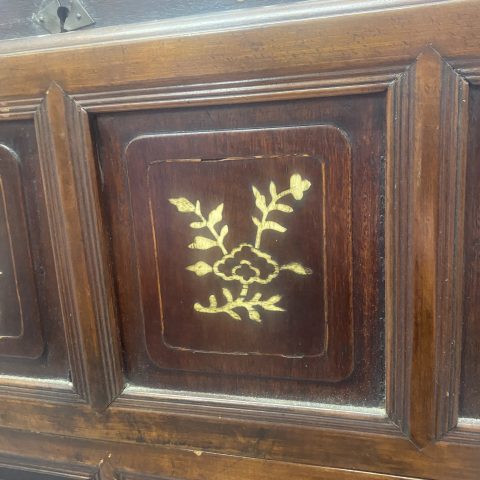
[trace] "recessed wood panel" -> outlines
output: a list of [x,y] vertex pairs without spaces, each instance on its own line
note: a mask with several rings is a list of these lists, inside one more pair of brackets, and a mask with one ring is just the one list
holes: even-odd
[[33,121],[13,121],[0,123],[0,352],[0,373],[9,375],[36,376],[67,379],[68,366],[64,343],[65,339],[58,300],[58,289],[55,279],[55,270],[50,247],[50,241],[39,165]]
[[37,356],[41,354],[44,346],[40,325],[39,313],[26,225],[23,194],[21,187],[20,168],[19,161],[14,152],[4,146],[0,145],[0,355]]
[[130,383],[155,387],[370,405],[381,405],[383,398],[383,167],[383,94],[345,99],[279,102],[257,105],[215,107],[98,116],[97,129],[103,184],[103,208],[110,233],[120,320]]
[[312,126],[249,130],[218,131],[139,137],[129,145],[126,155],[146,338],[148,351],[159,367],[218,373],[293,378],[340,380],[348,376],[353,366],[351,222],[351,160],[349,139],[337,128],[329,126]]

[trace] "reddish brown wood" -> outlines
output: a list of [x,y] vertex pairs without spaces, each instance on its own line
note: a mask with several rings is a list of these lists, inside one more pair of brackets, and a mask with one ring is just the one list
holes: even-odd
[[[101,239],[97,236],[100,225],[95,223],[95,211],[91,207],[95,192],[94,164],[92,164],[91,145],[85,125],[86,115],[56,84],[52,84],[36,114],[37,132],[40,149],[40,159],[43,183],[50,208],[48,220],[53,242],[57,277],[62,303],[62,312],[66,328],[66,339],[70,353],[72,379],[76,393],[98,409],[105,408],[119,392],[122,382],[119,365],[116,330],[111,326],[113,308],[109,300],[108,285],[104,277]],[[90,162],[86,166],[81,164],[90,154]]]
[[[46,219],[45,204],[42,189],[37,187],[40,178],[34,128],[31,120],[19,120],[1,124],[0,139],[0,176],[1,180],[0,205],[0,233],[1,293],[2,327],[0,343],[1,373],[5,375],[21,375],[30,377],[59,378],[66,380],[68,376],[68,364],[62,322],[58,310],[58,293],[54,279],[55,275],[50,246],[48,230],[41,228]],[[15,383],[15,379],[3,377],[0,383],[0,390],[9,389]]]
[[[375,263],[382,239],[375,240],[373,232],[380,228],[381,206],[369,192],[378,188],[382,173],[382,142],[374,144],[373,138],[381,139],[380,118],[374,120],[372,143],[361,142],[362,132],[356,119],[348,120],[348,110],[334,108],[337,102],[324,103],[324,116],[317,117],[316,102],[299,102],[291,105],[277,104],[263,106],[261,120],[256,106],[199,111],[195,116],[181,110],[138,115],[138,120],[122,121],[123,115],[99,120],[102,170],[104,174],[105,209],[111,229],[116,262],[115,269],[125,345],[131,363],[129,377],[136,383],[150,386],[167,385],[173,387],[261,395],[292,396],[299,400],[323,401],[332,394],[346,403],[355,402],[377,406],[382,402],[383,381],[370,393],[362,389],[381,378],[380,324],[373,325],[376,310],[381,309],[382,287],[377,275],[382,266]],[[225,217],[233,219],[230,237],[239,229],[242,238],[248,238],[254,208],[250,186],[254,183],[268,192],[269,175],[280,185],[287,184],[295,168],[321,186],[321,168],[311,169],[299,158],[253,160],[250,167],[246,161],[205,162],[197,168],[195,163],[153,163],[162,159],[242,157],[254,155],[284,155],[297,152],[319,157],[326,165],[326,273],[322,272],[323,241],[322,194],[306,196],[305,208],[297,207],[284,242],[281,236],[267,235],[267,245],[287,262],[297,248],[296,261],[308,258],[321,273],[312,287],[305,281],[295,284],[296,276],[285,275],[276,288],[292,288],[293,315],[290,322],[302,322],[301,331],[288,331],[270,314],[264,327],[249,321],[229,323],[228,317],[199,319],[191,313],[193,301],[208,295],[215,282],[195,291],[195,284],[184,267],[200,259],[189,256],[189,223],[168,204],[169,196],[180,196],[171,189],[184,189],[206,199],[209,209],[225,199]],[[309,345],[307,337],[314,341],[313,348],[326,340],[327,355],[311,350],[318,358],[298,360],[266,355],[250,358],[240,355],[221,355],[222,350],[235,352],[260,334],[265,338],[249,349],[266,353],[289,347],[280,354],[291,355],[298,352],[287,345],[288,338]],[[215,353],[189,353],[181,350],[189,347],[188,343],[178,344],[179,349],[165,348],[158,302],[158,282],[167,292],[162,304],[167,316],[167,335],[178,335],[175,341],[198,342],[189,349]],[[340,131],[331,127],[239,130],[242,125],[257,126],[294,123],[333,122],[350,132],[347,142]],[[211,134],[141,136],[156,125],[182,131],[202,124],[208,114]],[[153,201],[160,283],[152,266],[155,262],[152,228],[144,212],[149,209],[149,200]],[[352,315],[348,291],[351,275],[355,285],[363,285],[353,311],[355,327],[349,322]],[[325,287],[330,318],[330,332],[315,329],[312,321],[323,323]],[[353,227],[353,241],[350,234],[350,188],[354,195],[353,205],[363,212]],[[323,381],[325,399],[314,384],[274,380],[270,377]],[[364,108],[381,114],[382,97],[371,98]],[[173,369],[217,374],[208,376],[177,376]],[[349,272],[348,259],[351,243],[359,260]],[[173,266],[166,265],[173,244],[176,252]],[[202,322],[193,333],[183,322]],[[312,309],[315,317],[296,318],[299,313]],[[213,133],[229,122],[235,130]],[[352,182],[348,181],[352,160],[356,160]],[[319,296],[319,304],[301,306],[305,302],[313,302],[313,295]],[[143,296],[144,335],[140,307],[142,300],[138,288]],[[259,378],[228,378],[239,373]],[[173,172],[162,178],[163,164]],[[357,201],[361,195],[372,199],[371,203]],[[377,151],[370,164],[365,154]],[[357,369],[350,362],[353,355],[358,358]],[[147,170],[153,183],[149,188],[146,182]],[[372,328],[378,333],[374,339],[367,334]],[[304,239],[305,230],[311,231],[311,240]],[[354,149],[350,160],[350,141]],[[129,190],[117,189],[121,183]],[[137,271],[141,284],[136,286]],[[349,347],[353,337],[357,345]],[[237,178],[231,187],[226,183]],[[303,299],[301,289],[309,296]],[[133,248],[137,257],[129,255]],[[363,362],[369,366],[362,371]]]
[[28,238],[20,169],[20,159],[8,147],[1,145],[0,150],[0,250],[1,254],[0,259],[1,270],[0,281],[0,303],[2,307],[0,315],[0,355],[31,357],[39,357],[45,348],[40,327],[40,316],[33,274],[33,269]]
[[[474,0],[421,2],[313,2],[265,12],[245,7],[244,14],[78,33],[0,45],[0,139],[21,161],[21,185],[30,255],[45,349],[38,359],[0,358],[0,470],[8,478],[192,478],[416,478],[477,480],[480,467],[478,422],[457,421],[458,415],[478,416],[474,384],[476,372],[475,223],[477,200],[475,89],[469,97],[469,85],[480,83],[479,3]],[[343,275],[330,272],[323,278],[335,286],[330,301],[340,313],[343,336],[331,338],[338,362],[319,364],[313,372],[283,357],[277,363],[261,358],[190,360],[193,348],[237,349],[247,338],[264,353],[315,353],[314,346],[327,336],[310,311],[322,306],[310,287],[282,277],[280,287],[308,297],[310,310],[294,303],[295,310],[309,318],[300,328],[281,332],[271,323],[271,341],[233,328],[187,330],[170,323],[168,339],[185,349],[176,359],[160,349],[153,260],[149,236],[142,237],[152,199],[157,238],[165,227],[176,229],[162,241],[175,244],[170,259],[160,241],[157,260],[173,263],[162,281],[188,290],[188,277],[175,273],[176,264],[186,260],[184,237],[189,227],[160,204],[169,187],[196,189],[209,177],[185,162],[172,162],[172,173],[165,174],[166,160],[202,158],[215,179],[233,179],[233,187],[222,191],[226,203],[251,216],[251,206],[242,192],[251,183],[267,186],[267,175],[282,184],[293,159],[273,162],[272,154],[292,154],[288,147],[324,146],[345,174],[328,191],[326,217],[339,217],[327,263],[333,259]],[[300,219],[294,239],[280,256],[298,249],[318,266],[323,260],[308,237],[326,232],[311,205]],[[142,165],[162,159],[151,175],[157,188],[150,192],[136,175],[145,174]],[[322,131],[344,130],[352,155],[342,155],[340,138],[322,138]],[[248,230],[241,217],[225,207],[239,237]],[[219,194],[211,183],[201,193],[213,208]],[[179,293],[167,289],[167,296],[188,321]],[[351,260],[346,246],[350,238],[347,198],[351,198]],[[351,263],[352,295],[342,289]],[[315,137],[290,135],[318,127]],[[239,155],[242,160],[228,160],[222,173],[219,159]],[[313,179],[320,175],[293,158]],[[467,132],[469,144],[466,185],[465,170]],[[268,136],[272,128],[284,131],[279,137]],[[34,115],[39,155],[33,140]],[[265,158],[249,161],[256,150]],[[467,121],[467,99],[473,104]],[[349,156],[349,181],[344,159]],[[203,297],[207,288],[193,292]]]
[[476,379],[480,373],[479,349],[480,345],[480,337],[478,317],[479,285],[478,229],[479,225],[478,217],[479,213],[478,180],[479,176],[478,159],[478,113],[479,91],[477,86],[471,88],[469,114],[469,145],[466,189],[465,222],[465,285],[464,302],[465,330],[463,339],[460,416],[470,418],[480,418],[480,388]]

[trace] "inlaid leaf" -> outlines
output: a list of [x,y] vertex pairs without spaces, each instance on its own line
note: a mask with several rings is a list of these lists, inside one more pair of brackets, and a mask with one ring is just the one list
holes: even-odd
[[281,299],[282,298],[280,295],[277,295],[273,296],[269,299],[263,302],[262,301],[262,306],[265,310],[274,311],[285,311],[284,309],[276,305]]
[[277,303],[282,299],[281,295],[275,295],[269,298],[269,299],[265,301],[266,303],[273,304]]
[[252,215],[252,220],[253,222],[257,227],[260,226],[260,222],[261,223],[259,219],[253,216]]
[[[178,211],[184,213],[191,213],[195,212],[195,206],[187,199],[183,197],[179,197],[181,198],[173,198],[169,199],[170,203],[177,207]],[[197,203],[199,204],[198,200]]]
[[278,204],[274,207],[278,210],[285,213],[291,213],[293,212],[293,208],[288,205],[282,204]]
[[257,293],[252,297],[251,302],[256,302],[260,300],[262,296],[262,294],[261,293]]
[[257,322],[261,322],[261,318],[259,312],[255,310],[251,309],[253,310],[249,310],[248,313],[250,319],[253,320]]
[[284,233],[287,229],[281,225],[276,222],[272,221],[266,221],[264,227],[265,229],[269,229],[277,231],[281,233]]
[[295,262],[293,262],[288,264],[281,267],[282,270],[289,270],[297,274],[302,275],[309,275],[313,272],[312,271],[311,269],[307,268],[300,264]]
[[233,301],[233,296],[230,291],[226,288],[223,288],[222,291],[223,294],[226,299],[229,303]]
[[221,230],[219,236],[222,243],[228,233],[229,232],[229,228],[228,225],[224,225]]
[[222,202],[221,204],[211,211],[208,217],[208,224],[213,227],[214,226],[219,222],[222,220],[222,216],[224,205]]
[[272,200],[276,199],[277,195],[277,191],[275,183],[272,181],[271,180],[269,187],[270,194],[272,198]]
[[198,221],[200,222],[194,222],[190,223],[190,227],[193,229],[197,229],[204,228],[206,226],[206,222],[202,221]]
[[186,269],[193,272],[198,276],[203,276],[209,273],[213,270],[211,266],[205,262],[201,261],[200,261],[195,264],[187,267],[186,268]]
[[196,236],[193,243],[189,245],[189,248],[194,249],[206,250],[217,246],[217,242],[214,240],[205,237],[197,236]]
[[214,307],[213,308],[217,307],[217,300],[215,296],[216,295],[210,295],[209,298],[210,307]]
[[252,189],[254,194],[256,206],[263,212],[266,210],[266,200],[264,195],[262,195],[256,187],[252,186]]
[[233,310],[229,310],[225,312],[233,318],[233,319],[241,321],[241,316],[234,311]]

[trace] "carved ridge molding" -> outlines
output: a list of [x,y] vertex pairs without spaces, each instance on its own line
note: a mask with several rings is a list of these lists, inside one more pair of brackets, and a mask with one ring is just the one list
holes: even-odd
[[87,114],[56,85],[52,84],[35,115],[42,175],[47,201],[50,205],[49,214],[49,225],[51,233],[59,288],[71,365],[74,390],[83,398],[97,409],[104,409],[118,394],[123,384],[117,344],[118,340],[113,317],[112,295],[108,291],[108,270],[104,262],[105,258],[101,236],[100,215],[95,209],[96,182],[92,148]]
[[387,340],[396,354],[392,359],[397,367],[387,369],[393,373],[388,392],[388,409],[390,415],[416,444],[422,447],[440,438],[457,423],[460,342],[455,341],[461,336],[461,303],[459,299],[461,290],[462,250],[463,185],[465,180],[466,142],[465,116],[468,86],[464,79],[449,66],[435,50],[429,48],[420,54],[415,63],[393,84],[389,94],[389,154],[390,158],[387,185],[390,201],[387,205],[387,257],[391,259],[387,269],[387,316],[391,319],[387,333]]
[[[49,119],[47,110],[53,108],[55,103],[70,102],[69,113],[60,114],[55,123],[58,127],[59,119],[67,119],[70,126],[79,121],[83,126],[81,132],[82,140],[76,139],[79,144],[86,138],[89,142],[88,117],[86,112],[125,110],[132,108],[158,108],[183,105],[187,106],[235,101],[241,102],[258,101],[257,92],[243,89],[240,84],[232,85],[230,91],[226,95],[222,84],[211,84],[202,89],[195,87],[168,87],[168,89],[150,89],[88,93],[67,98],[58,86],[51,87],[56,99],[48,105],[42,104],[36,118],[38,123],[40,144],[44,144],[43,158],[53,157],[55,153],[52,146],[45,146],[52,143],[46,124]],[[391,161],[389,179],[400,178],[407,173],[399,171],[402,163],[399,159],[410,158],[411,152],[406,156],[408,139],[413,135],[414,116],[412,112],[413,106],[408,104],[407,100],[409,91],[414,88],[415,68],[410,68],[405,72],[403,68],[391,68],[388,74],[382,75],[379,81],[372,81],[367,73],[347,79],[343,76],[322,81],[318,89],[303,88],[297,89],[299,83],[287,81],[288,88],[276,87],[268,80],[258,80],[259,88],[264,89],[266,93],[265,101],[284,97],[301,98],[305,95],[319,96],[324,95],[342,95],[348,93],[356,93],[360,94],[377,91],[388,91],[390,106],[389,117],[390,155]],[[413,332],[407,330],[405,334],[400,334],[395,356],[398,361],[394,366],[391,362],[387,371],[387,377],[393,389],[389,393],[389,412],[394,420],[400,424],[405,432],[409,431],[408,411],[409,407],[408,363],[399,356],[402,348],[412,337]],[[452,106],[461,118],[465,108],[462,102],[466,97],[468,88],[466,84],[454,74],[453,70],[447,65],[438,60],[441,67],[437,66],[442,81],[451,91],[440,110],[443,115],[451,112]],[[182,406],[174,401],[165,403],[160,399],[153,399],[139,393],[125,393],[114,403],[118,406],[145,409],[158,409],[166,412],[173,411],[190,412],[192,405],[188,402]],[[110,401],[116,396],[113,392],[119,392],[122,382],[119,378],[120,367],[117,361],[118,347],[115,342],[109,342],[107,331],[114,327],[107,321],[102,320],[104,344],[101,363],[105,376],[111,369],[107,364],[112,361],[118,369],[111,381],[107,381]],[[438,412],[443,409],[448,413],[432,422],[428,429],[426,440],[439,437],[455,424],[455,403],[446,402],[441,394],[433,393],[441,404],[432,410]],[[390,219],[387,223],[392,221],[391,213],[398,212],[401,217],[395,225],[390,224],[391,235],[396,235],[405,227],[408,220],[404,216],[411,208],[405,210],[399,206],[407,204],[412,191],[401,181],[402,191],[390,190],[392,204],[387,205],[387,218],[390,211]],[[394,266],[394,273],[387,274],[399,280],[399,288],[395,290],[393,302],[399,302],[398,316],[404,318],[404,322],[411,318],[411,313],[405,312],[400,304],[405,300],[407,280],[411,275],[411,266],[405,263]],[[454,147],[443,148],[444,152],[455,152],[458,157],[453,168],[460,171],[456,176],[461,182],[462,156],[462,144],[461,133],[458,126],[448,131],[442,131],[441,136],[443,142],[453,141]],[[356,428],[357,423],[341,419],[335,412],[329,413],[316,411],[307,422],[316,426],[329,425],[333,427]],[[363,428],[370,423],[372,431],[379,432],[385,429],[391,434],[397,430],[388,420],[366,420],[359,416],[358,424]],[[83,396],[88,389],[85,373],[80,366],[75,376],[76,388]],[[389,239],[390,252],[405,257],[405,249],[411,248],[406,241],[401,246],[398,240]],[[74,338],[85,340],[80,331],[71,326],[73,332],[69,341],[73,353],[79,347],[74,345]],[[460,200],[455,192],[457,184],[447,186],[458,204],[456,208],[461,209]],[[104,276],[103,284],[108,285],[106,269],[102,265],[97,275]],[[98,234],[99,228],[94,221],[89,228],[95,238]],[[90,199],[90,206],[84,207],[89,212],[97,208],[95,199]],[[91,172],[87,174],[82,188],[88,188],[88,182],[92,181]],[[217,410],[205,406],[204,413],[208,416]],[[448,182],[449,173],[441,173],[442,182]],[[103,256],[100,246],[95,255],[97,259]],[[455,229],[452,224],[445,227],[452,233]],[[247,417],[257,418],[257,414],[245,413]],[[442,385],[448,385],[449,380],[444,378]],[[413,167],[407,163],[402,168],[408,169]],[[72,363],[79,362],[73,354]],[[453,323],[448,323],[453,329],[458,328]],[[400,329],[405,328],[405,324],[398,323]],[[447,250],[441,255],[452,255]],[[109,402],[104,400],[100,404],[104,406]],[[452,363],[450,372],[457,367]],[[107,311],[110,307],[102,307],[96,306]],[[186,91],[188,99],[182,100]],[[394,373],[393,368],[398,368],[398,373]],[[97,238],[96,242],[101,246],[101,241]],[[295,414],[291,413],[291,419],[295,419]],[[63,228],[61,224],[53,229]],[[77,150],[74,155],[82,155]],[[50,190],[58,188],[51,185]],[[362,80],[355,83],[355,78]],[[390,188],[394,185],[391,179]],[[203,409],[199,404],[196,408]],[[457,352],[451,358],[456,358]],[[443,309],[448,307],[437,307]]]

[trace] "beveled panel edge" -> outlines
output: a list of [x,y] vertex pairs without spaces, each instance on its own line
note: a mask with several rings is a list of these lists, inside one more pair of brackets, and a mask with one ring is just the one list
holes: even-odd
[[[344,184],[342,188],[349,191],[349,193],[344,205],[349,215],[349,222],[346,227],[347,235],[343,246],[346,253],[348,251],[349,265],[349,272],[348,279],[344,279],[344,283],[349,285],[342,290],[348,291],[346,304],[350,305],[350,312],[352,312],[353,285],[351,272],[352,268],[351,262],[352,252],[351,215],[352,217],[350,188],[351,176],[350,172],[351,166],[351,148],[350,139],[348,135],[343,129],[336,125],[329,123],[323,124],[314,124],[310,125],[265,127],[259,128],[248,128],[225,130],[212,130],[189,132],[167,133],[140,135],[132,139],[126,146],[124,155],[128,165],[130,149],[134,149],[137,144],[149,139],[158,143],[171,138],[180,137],[196,137],[196,138],[208,136],[214,138],[226,134],[235,136],[252,135],[268,135],[285,134],[289,133],[295,135],[300,134],[304,131],[315,130],[321,130],[334,134],[339,141],[336,144],[337,148],[346,159],[345,164],[346,165],[344,175],[336,175],[342,178],[342,182],[346,182],[349,185]],[[347,379],[354,372],[354,348],[352,344],[352,349],[345,356],[345,367],[339,367],[337,375],[333,375],[325,379],[325,381],[336,382]],[[335,341],[338,342],[339,332],[334,332],[326,335],[327,339],[325,344],[320,353],[310,356],[310,358],[314,357],[327,359],[335,356],[336,349],[330,345],[336,345]],[[354,326],[353,312],[348,317],[349,322],[346,337],[350,339],[353,344],[354,334]],[[174,350],[187,351],[187,347],[173,347],[167,344],[164,339],[165,346]],[[220,352],[201,350],[189,350],[195,353],[216,354]],[[147,172],[151,165],[165,161],[163,160],[156,160],[148,165]],[[284,357],[284,355],[274,354],[264,354],[265,356],[280,357]],[[329,271],[336,269],[331,264],[327,269],[327,264],[323,267]],[[151,361],[161,367],[151,354],[149,353]],[[330,298],[325,289],[325,302],[327,303]],[[326,145],[330,144],[331,140],[326,140]],[[322,164],[328,160],[322,158]],[[170,164],[176,160],[167,160]],[[323,378],[318,377],[318,381],[322,381]],[[245,351],[239,354],[245,356]],[[257,353],[248,355],[260,355]],[[314,379],[310,378],[307,380],[311,381]],[[338,207],[337,213],[341,210]],[[328,320],[327,323],[327,333],[328,331]],[[209,153],[213,156],[213,151]],[[163,304],[160,300],[159,305]],[[348,176],[345,171],[349,172]],[[330,176],[335,174],[329,173]],[[338,147],[341,143],[342,147]],[[337,278],[341,275],[337,274]],[[272,374],[271,378],[275,378]]]
[[10,99],[0,100],[0,121],[10,121],[26,119],[33,120],[36,111],[40,104],[42,99],[34,97],[35,98]]
[[289,425],[329,428],[351,431],[367,431],[397,436],[403,435],[397,426],[386,415],[385,411],[380,408],[347,406],[308,402],[272,400],[263,398],[194,392],[187,392],[138,387],[128,384],[123,392],[112,404],[113,408],[124,408],[169,414],[182,415],[193,414],[212,419],[219,418],[234,420],[241,420],[260,421],[274,424],[279,422]]
[[[315,75],[258,79],[250,81],[253,85],[244,88],[245,82],[225,82],[197,85],[183,85],[174,87],[120,91],[95,92],[71,96],[81,107],[92,115],[119,111],[138,110],[223,104],[281,100],[287,98],[312,98],[335,95],[365,94],[385,92],[404,70],[403,67],[393,66],[386,68],[380,68],[380,72],[368,70],[343,73],[333,72],[328,75]],[[214,418],[220,415],[224,418],[228,412],[233,413],[233,408],[216,410],[207,404],[204,409],[201,402],[194,402],[200,395],[196,392],[190,392],[181,400],[174,392],[158,389],[153,389],[131,388],[127,384],[125,389],[112,403],[110,407],[153,410],[159,412],[179,412],[183,414],[196,413]],[[367,409],[361,414],[355,406],[340,414],[341,408],[328,408],[324,407],[303,411],[302,423],[319,427],[336,428],[358,431],[367,429],[373,432],[397,435],[402,435],[396,424],[392,423],[379,409]],[[241,402],[234,407],[241,409],[240,417],[254,421],[270,418],[272,422],[280,420],[298,423],[298,418],[294,412],[295,407],[290,415],[276,409],[266,403],[257,413],[253,402]],[[261,94],[257,96],[257,90],[261,90]],[[305,83],[309,88],[305,89]]]
[[96,187],[97,181],[87,114],[54,83],[47,92],[35,115],[35,121],[43,185],[47,201],[50,205],[48,220],[53,247],[56,272],[74,388],[76,393],[93,407],[100,410],[106,408],[121,389],[123,381],[119,358],[118,333],[114,326],[112,296],[109,291],[108,277],[101,232],[101,218],[97,210]]
[[[446,442],[480,445],[480,422],[466,418],[459,418],[459,406],[463,319],[463,275],[464,271],[463,258],[464,241],[465,197],[464,193],[467,156],[469,87],[480,85],[480,58],[469,56],[464,58],[444,58],[443,75],[442,81],[445,91],[442,106],[443,164],[442,178],[444,187],[448,194],[440,198],[442,217],[442,227],[449,244],[444,246],[445,261],[440,276],[452,280],[439,285],[439,291],[443,291],[440,300],[446,319],[442,324],[443,331],[439,339],[443,352],[442,361],[448,365],[439,378],[437,401],[437,437]],[[445,160],[448,155],[456,160],[449,165]]]
[[30,377],[26,377],[10,375],[0,375],[0,397],[7,397],[17,400],[22,400],[70,404],[75,404],[82,403],[81,398],[74,392],[72,383],[66,380],[54,379],[34,379]]
[[132,89],[110,90],[97,92],[73,94],[72,98],[87,111],[93,113],[167,108],[230,104],[302,98],[312,98],[353,94],[365,94],[385,91],[390,83],[396,79],[407,66],[395,66],[372,69],[364,69],[290,76],[260,78],[238,81],[230,81],[193,84],[185,84],[157,87],[148,87]]
[[[458,390],[461,343],[455,340],[461,335],[462,246],[463,198],[465,176],[467,107],[468,83],[431,47],[426,47],[414,64],[393,84],[389,93],[389,170],[387,176],[387,222],[387,257],[391,259],[387,267],[387,305],[388,317],[395,320],[388,325],[388,343],[396,354],[399,369],[387,368],[397,379],[389,381],[388,411],[401,428],[421,448],[440,439],[456,425],[458,412]],[[412,288],[415,279],[424,279],[426,265],[433,269],[433,280],[423,292]],[[439,127],[430,134],[419,135],[418,127],[429,123]],[[426,382],[432,375],[435,380]]]

